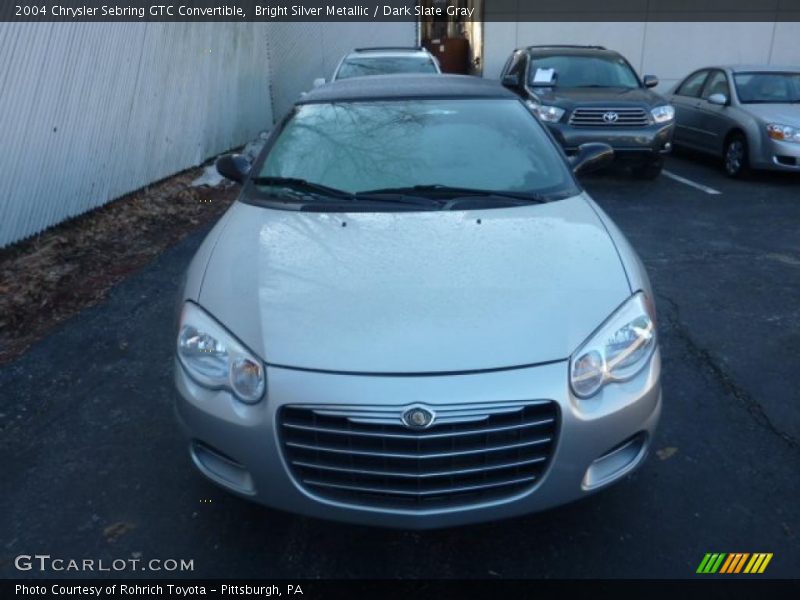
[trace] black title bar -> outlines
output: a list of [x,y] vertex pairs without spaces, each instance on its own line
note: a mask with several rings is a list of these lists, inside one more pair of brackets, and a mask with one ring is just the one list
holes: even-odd
[[470,21],[591,21],[623,22],[664,21],[698,22],[703,21],[748,21],[777,22],[800,21],[800,0],[485,0],[479,8],[470,8],[465,0],[182,0],[178,2],[129,0],[1,0],[0,5],[0,22],[138,22],[222,21],[233,22],[352,21],[376,22],[385,21],[413,21],[423,19]]
[[5,580],[0,583],[0,597],[6,599],[17,598],[102,599],[122,598],[149,599],[185,599],[275,598],[298,600],[346,599],[357,600],[361,598],[387,600],[435,600],[483,598],[525,599],[570,598],[595,600],[610,597],[633,598],[651,600],[700,598],[707,600],[722,598],[767,598],[771,599],[797,598],[800,591],[800,582],[783,580],[698,577],[690,580],[659,581],[655,580],[421,580],[304,580],[153,580],[135,579]]

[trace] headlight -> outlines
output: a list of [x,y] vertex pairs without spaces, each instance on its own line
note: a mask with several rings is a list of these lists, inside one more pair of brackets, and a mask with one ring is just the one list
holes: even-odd
[[529,101],[528,105],[533,112],[543,121],[550,122],[558,122],[564,114],[565,110],[558,107],[537,104]]
[[800,128],[776,123],[769,123],[767,126],[767,132],[769,137],[776,140],[789,142],[800,143]]
[[664,105],[655,107],[651,111],[651,115],[655,123],[662,123],[671,121],[674,119],[675,111],[674,107],[670,105]]
[[194,304],[188,302],[184,304],[181,316],[177,344],[177,356],[189,375],[200,384],[211,389],[228,389],[241,401],[252,404],[258,402],[264,394],[265,386],[265,373],[261,361],[239,342],[206,312]]
[[639,292],[633,296],[608,319],[573,355],[570,360],[570,381],[573,392],[580,398],[587,398],[598,392],[606,383],[630,379],[640,371],[648,362],[656,345],[655,317],[651,306],[643,293]]

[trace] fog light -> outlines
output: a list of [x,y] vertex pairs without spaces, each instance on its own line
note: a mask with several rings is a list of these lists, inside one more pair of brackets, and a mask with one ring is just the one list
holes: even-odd
[[251,495],[255,494],[255,487],[251,476],[244,466],[227,456],[198,441],[192,441],[190,448],[191,457],[195,465],[206,477],[231,490],[242,494]]
[[646,454],[647,438],[645,433],[640,433],[596,459],[587,470],[582,483],[582,487],[587,490],[603,486],[623,476],[633,470],[642,460]]

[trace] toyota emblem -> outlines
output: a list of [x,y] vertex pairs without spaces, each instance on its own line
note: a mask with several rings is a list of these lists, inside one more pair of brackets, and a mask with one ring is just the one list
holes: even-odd
[[617,122],[619,117],[618,113],[614,112],[607,112],[602,115],[602,117],[603,121],[607,123],[615,123]]

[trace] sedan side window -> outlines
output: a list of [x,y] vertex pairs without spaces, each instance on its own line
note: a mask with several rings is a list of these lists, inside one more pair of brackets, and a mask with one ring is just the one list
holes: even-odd
[[726,75],[721,71],[714,71],[708,79],[704,87],[703,86],[702,98],[706,99],[713,94],[723,94],[726,98],[730,99],[730,91]]
[[704,70],[689,76],[681,85],[676,92],[676,95],[692,97],[699,97],[704,83],[708,75],[708,71]]

